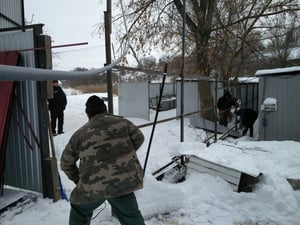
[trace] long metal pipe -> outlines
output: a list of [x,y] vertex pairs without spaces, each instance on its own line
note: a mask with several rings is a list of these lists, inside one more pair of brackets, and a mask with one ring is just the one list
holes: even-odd
[[122,60],[126,55],[128,51],[130,46],[128,45],[125,49],[122,55],[114,62],[99,69],[96,69],[83,72],[77,71],[57,71],[45,69],[41,69],[15,66],[0,65],[0,80],[10,80],[14,81],[29,80],[36,80],[40,81],[53,80],[57,79],[60,80],[67,80],[83,78],[104,75],[104,72],[113,68],[122,61]]

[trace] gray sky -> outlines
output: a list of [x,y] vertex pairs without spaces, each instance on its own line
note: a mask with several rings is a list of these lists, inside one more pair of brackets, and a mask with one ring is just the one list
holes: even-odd
[[44,33],[51,36],[52,40],[52,46],[59,45],[79,43],[84,42],[88,42],[88,45],[84,45],[71,47],[57,48],[53,49],[53,70],[64,70],[68,71],[74,69],[75,67],[96,68],[102,68],[105,62],[105,46],[104,35],[102,35],[100,40],[97,34],[94,34],[96,24],[104,21],[104,12],[106,9],[106,1],[102,0],[76,1],[78,0],[50,0],[46,1],[36,0],[24,0],[25,10],[25,16],[26,20],[34,24],[39,23],[45,24],[44,29]]

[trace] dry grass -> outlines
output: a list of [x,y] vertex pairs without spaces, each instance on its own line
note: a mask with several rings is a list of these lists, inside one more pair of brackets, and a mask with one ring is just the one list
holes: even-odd
[[[78,86],[75,88],[83,93],[95,93],[99,92],[103,93],[107,92],[107,88],[106,84],[104,85],[86,85]],[[113,87],[113,93],[114,95],[118,95],[118,89],[116,85],[114,86]]]

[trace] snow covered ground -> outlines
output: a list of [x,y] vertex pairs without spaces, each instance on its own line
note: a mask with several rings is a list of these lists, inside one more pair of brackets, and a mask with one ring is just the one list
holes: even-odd
[[[165,123],[157,124],[147,166],[144,188],[136,193],[140,208],[146,220],[146,225],[255,225],[300,225],[300,191],[294,191],[286,179],[289,178],[300,179],[300,143],[291,141],[258,141],[254,138],[244,137],[237,139],[228,139],[211,145],[207,147],[201,142],[206,136],[205,132],[190,126],[189,121],[185,120],[184,130],[185,142],[180,144],[180,121],[175,120]],[[233,191],[227,182],[220,178],[205,174],[189,172],[184,182],[176,184],[157,181],[151,174],[170,161],[171,157],[180,154],[193,154],[208,160],[249,173],[263,173],[263,177],[253,192],[248,193],[244,192],[238,193]],[[13,208],[0,215],[0,225],[19,225],[24,223],[34,225],[49,225],[68,224],[69,202],[62,200],[54,203],[51,199],[44,199],[39,196],[36,202]],[[85,113],[85,103],[90,94],[77,94],[72,91],[68,95],[68,104],[65,113],[65,133],[54,138],[57,156],[58,160],[64,147],[75,130],[87,121]],[[96,210],[92,224],[115,225],[120,223],[111,214],[110,205],[106,204]],[[145,136],[145,141],[138,153],[142,166],[144,163],[152,127],[141,128]],[[68,196],[74,187],[73,183],[60,171],[63,186]],[[174,116],[175,112],[173,110],[159,113],[159,119]],[[128,118],[137,125],[150,122],[141,119]],[[118,115],[118,98],[114,96],[114,113]],[[107,95],[104,93],[97,93],[99,97]],[[154,118],[155,112],[151,111],[151,118]]]

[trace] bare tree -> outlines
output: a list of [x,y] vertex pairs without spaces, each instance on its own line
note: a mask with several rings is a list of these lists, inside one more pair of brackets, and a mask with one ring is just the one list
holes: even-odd
[[[193,57],[196,69],[195,74],[206,76],[210,76],[213,71],[227,78],[241,70],[240,66],[254,52],[260,47],[261,30],[265,27],[266,21],[271,20],[278,15],[291,13],[299,10],[298,0],[283,0],[279,1],[269,0],[262,1],[256,0],[239,0],[235,1],[227,0],[186,0],[186,23],[187,27],[186,36],[186,55]],[[128,0],[128,5],[123,2],[125,10],[125,21],[129,26],[125,33],[118,29],[120,41],[129,40],[136,50],[144,53],[151,52],[156,46],[172,55],[179,55],[181,46],[183,5],[182,0],[140,0],[138,1]],[[201,109],[211,107],[213,102],[207,82],[200,82]],[[212,111],[207,111],[201,115],[208,119],[213,120]],[[114,19],[115,22],[121,21],[122,15],[117,15]],[[119,5],[120,0],[116,1]]]
[[[277,66],[278,67],[284,67],[291,66],[289,59],[291,52],[296,45],[297,40],[293,37],[296,31],[296,27],[295,23],[297,22],[297,17],[291,18],[286,18],[286,16],[282,17],[278,17],[274,22],[274,27],[276,27],[269,32],[271,36],[268,43],[267,48],[270,56],[268,61],[272,61],[272,64]],[[290,20],[288,19],[292,19],[292,21]]]
[[[254,74],[253,70],[249,72],[248,68],[252,68],[249,62],[253,61],[253,56],[257,55],[261,57],[262,51],[266,42],[274,32],[286,32],[285,26],[289,23],[287,19],[283,21],[283,17],[295,18],[298,9],[298,5],[289,5],[286,3],[291,3],[290,1],[286,2],[282,1],[278,2],[272,1],[267,1],[259,8],[255,7],[256,2],[254,1],[242,0],[244,1],[239,1],[239,4],[235,4],[236,2],[227,1],[227,4],[222,7],[222,10],[218,7],[217,17],[220,25],[226,29],[218,29],[217,33],[221,38],[217,38],[216,42],[218,47],[214,49],[225,50],[215,54],[219,57],[222,67],[217,70],[226,79],[245,73],[248,75]],[[227,18],[223,23],[221,18]],[[281,23],[277,23],[278,19]],[[214,68],[218,68],[217,64]]]

